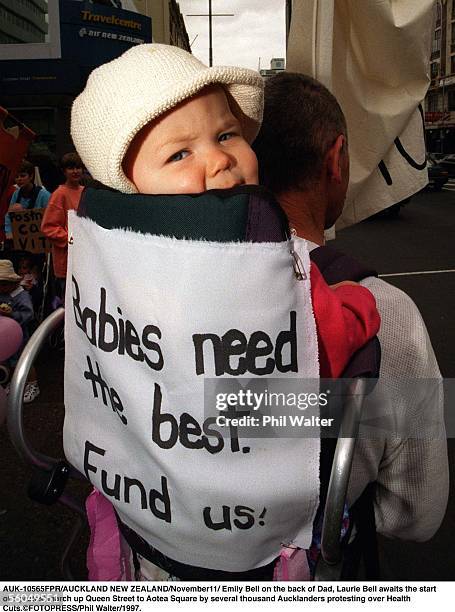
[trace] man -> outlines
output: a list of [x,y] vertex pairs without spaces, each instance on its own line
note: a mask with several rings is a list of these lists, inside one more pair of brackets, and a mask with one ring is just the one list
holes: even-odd
[[[253,146],[259,159],[260,182],[274,192],[295,234],[310,241],[311,249],[324,244],[324,229],[331,226],[341,214],[349,181],[349,159],[346,123],[341,109],[333,95],[322,84],[302,74],[282,73],[266,80],[264,118],[261,130]],[[445,512],[448,493],[448,466],[446,441],[443,434],[442,399],[427,405],[422,401],[422,408],[431,408],[440,427],[438,439],[414,439],[393,435],[372,440],[358,439],[348,497],[351,504],[357,499],[369,482],[377,481],[374,504],[377,530],[385,536],[418,541],[428,540],[439,527]],[[375,295],[382,326],[378,335],[382,350],[380,384],[392,393],[396,412],[411,420],[417,413],[415,398],[404,392],[404,385],[394,390],[396,379],[414,380],[419,379],[440,380],[441,376],[424,323],[413,301],[400,290],[375,277],[369,277],[360,282]]]

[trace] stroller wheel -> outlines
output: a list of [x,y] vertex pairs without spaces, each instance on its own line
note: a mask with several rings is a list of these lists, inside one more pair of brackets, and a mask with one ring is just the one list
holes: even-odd
[[2,364],[0,364],[0,384],[5,385],[8,381],[10,377],[10,370],[6,365]]

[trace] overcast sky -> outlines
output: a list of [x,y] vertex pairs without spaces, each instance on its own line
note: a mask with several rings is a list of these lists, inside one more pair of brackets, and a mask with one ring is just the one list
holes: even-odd
[[[285,0],[212,0],[212,13],[233,13],[235,17],[212,17],[213,43],[213,65],[237,65],[258,70],[259,58],[262,68],[269,68],[271,57],[285,57]],[[190,43],[197,37],[192,46],[192,50],[195,56],[208,65],[208,17],[187,17],[189,13],[208,14],[208,0],[178,0],[185,21]]]

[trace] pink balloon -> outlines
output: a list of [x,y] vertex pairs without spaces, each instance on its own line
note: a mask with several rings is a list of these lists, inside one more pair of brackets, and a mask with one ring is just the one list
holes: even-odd
[[2,386],[0,384],[0,426],[2,425],[6,418],[7,406],[7,396]]
[[23,335],[21,326],[13,319],[4,316],[0,316],[0,362],[4,361],[13,355],[18,350],[22,343]]

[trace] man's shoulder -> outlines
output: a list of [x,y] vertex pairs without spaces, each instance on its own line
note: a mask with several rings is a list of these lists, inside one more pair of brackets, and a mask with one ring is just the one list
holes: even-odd
[[419,313],[417,306],[409,295],[397,287],[387,282],[380,278],[372,276],[368,276],[359,282],[371,291],[375,297],[376,301],[387,306],[400,308],[404,307],[409,308]]
[[363,286],[369,289],[375,298],[377,307],[380,314],[382,323],[386,323],[395,327],[406,328],[425,327],[422,317],[416,305],[410,296],[400,289],[377,277],[367,277],[359,282]]
[[425,377],[431,378],[439,376],[439,371],[433,350],[424,321],[415,303],[405,292],[381,279],[374,277],[368,277],[361,281],[362,285],[369,289],[375,298],[377,307],[381,318],[381,325],[378,335],[381,345],[383,354],[381,372],[392,376]]

